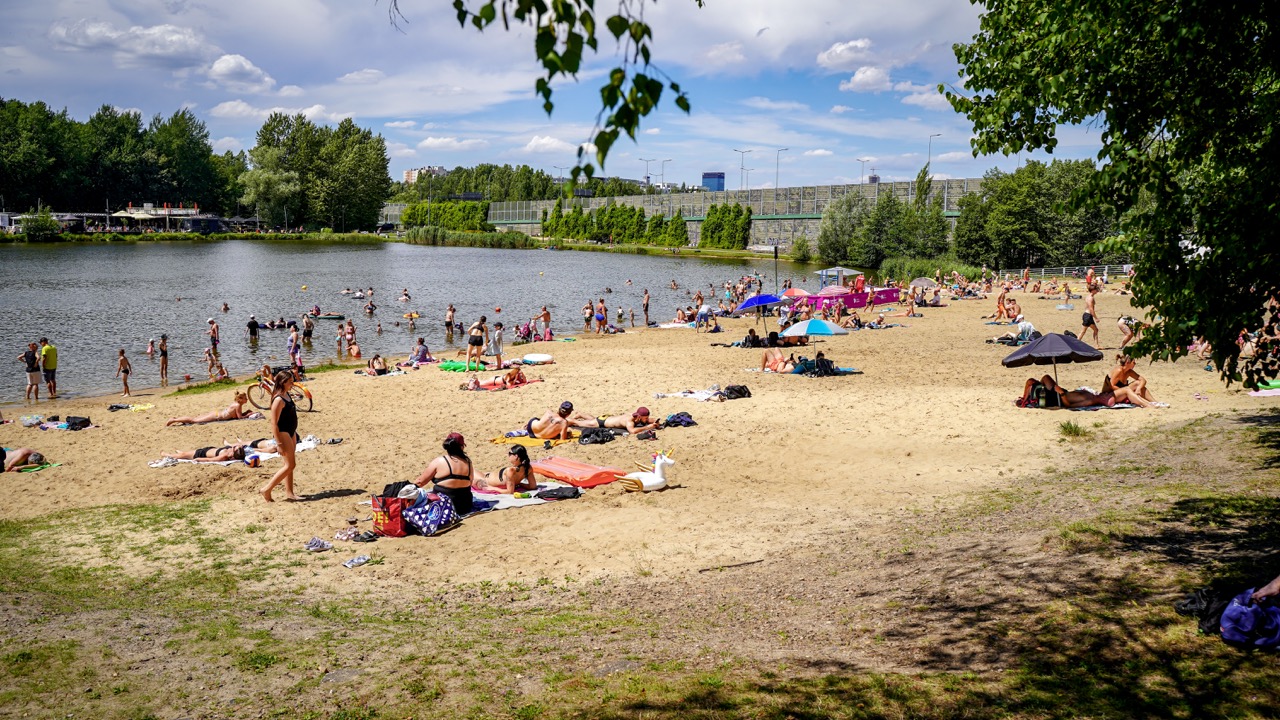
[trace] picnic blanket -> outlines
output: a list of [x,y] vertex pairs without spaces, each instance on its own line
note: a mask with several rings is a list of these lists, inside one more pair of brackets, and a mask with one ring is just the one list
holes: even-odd
[[545,477],[582,488],[589,488],[613,482],[620,476],[627,472],[613,467],[593,465],[562,457],[552,456],[532,462],[532,466],[535,472]]
[[[175,465],[185,463],[189,464],[226,466],[244,464],[243,460],[236,460],[212,462],[198,462],[194,460],[170,458],[162,458],[162,459],[150,462],[149,467],[156,468],[171,467]],[[323,443],[319,438],[313,435],[309,435],[298,443],[295,448],[295,453],[314,449]],[[259,457],[259,463],[281,457],[278,453],[261,452],[255,451],[247,454]]]
[[503,436],[492,439],[490,443],[497,444],[507,444],[520,445],[527,448],[534,448],[545,447],[545,444],[549,442],[552,447],[562,444],[575,442],[578,436],[575,431],[566,439],[544,439],[522,435]]
[[[473,489],[473,504],[477,507],[483,507],[487,510],[494,511],[544,504],[550,501],[536,497],[520,498],[509,494],[477,491]],[[558,487],[565,487],[567,484],[553,481],[538,483],[538,491]]]

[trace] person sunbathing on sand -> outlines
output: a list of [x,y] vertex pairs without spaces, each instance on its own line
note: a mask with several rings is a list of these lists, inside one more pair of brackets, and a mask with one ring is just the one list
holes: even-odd
[[38,467],[46,463],[46,458],[39,452],[31,448],[24,447],[6,451],[0,447],[0,469],[4,472],[17,472],[25,469]]
[[1127,389],[1131,394],[1135,394],[1159,407],[1164,407],[1168,405],[1155,401],[1147,386],[1147,380],[1135,371],[1136,360],[1124,353],[1116,356],[1117,365],[1108,374],[1104,380],[1103,389],[1104,393],[1118,389]]
[[573,404],[565,400],[556,411],[548,411],[542,418],[531,418],[527,423],[525,429],[529,437],[541,439],[558,439],[563,440],[568,438],[570,427],[568,419],[573,412]]
[[771,371],[777,373],[791,373],[795,368],[795,362],[794,355],[788,358],[784,357],[782,351],[776,348],[768,348],[763,352],[761,367],[761,371]]
[[204,424],[214,422],[241,419],[245,417],[243,405],[249,401],[245,393],[238,391],[234,395],[235,402],[223,409],[212,411],[204,415],[193,417],[174,417],[167,422],[166,426]]
[[1038,380],[1031,378],[1026,382],[1022,399],[1023,406],[1030,405],[1032,391],[1036,384],[1042,384],[1050,393],[1057,394],[1058,404],[1050,403],[1049,407],[1077,408],[1099,406],[1113,407],[1118,403],[1132,404],[1146,409],[1154,405],[1127,388],[1116,388],[1110,391],[1098,394],[1083,389],[1072,391],[1066,391],[1054,381],[1052,377],[1047,375]]
[[649,430],[659,429],[659,422],[650,422],[649,409],[640,406],[634,413],[627,415],[602,416],[595,418],[589,418],[571,421],[572,426],[582,428],[607,428],[626,429],[628,433],[635,434]]
[[512,494],[516,492],[528,492],[537,490],[536,478],[526,448],[519,446],[512,446],[507,453],[508,465],[494,472],[475,477],[472,484],[474,490],[495,492],[503,494]]
[[208,447],[185,451],[173,451],[162,453],[162,457],[183,460],[192,460],[196,462],[225,462],[244,459],[246,455],[245,445],[226,445],[218,448]]
[[387,375],[388,369],[385,360],[381,358],[380,354],[375,354],[367,363],[366,374],[371,375]]

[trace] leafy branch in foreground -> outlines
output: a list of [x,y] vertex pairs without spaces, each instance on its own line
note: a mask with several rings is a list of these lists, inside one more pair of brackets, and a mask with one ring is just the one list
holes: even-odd
[[[1227,382],[1243,378],[1252,383],[1280,372],[1280,205],[1275,200],[1280,174],[1280,49],[1270,5],[1194,0],[1156,4],[1134,0],[1083,0],[1068,5],[1047,0],[982,0],[985,10],[973,42],[954,46],[964,90],[940,88],[954,108],[973,122],[975,155],[1056,148],[1058,125],[1094,124],[1101,129],[1100,171],[1072,195],[1074,207],[1102,209],[1117,219],[1122,236],[1098,244],[1095,251],[1129,255],[1135,267],[1133,305],[1149,309],[1152,325],[1133,351],[1161,359],[1177,359],[1197,337],[1211,342],[1213,356]],[[1244,332],[1256,333],[1254,343],[1242,342]]]
[[[600,88],[601,108],[596,117],[591,143],[595,150],[594,160],[602,169],[610,149],[623,133],[634,140],[642,120],[656,108],[665,89],[675,93],[674,104],[686,113],[690,111],[688,96],[673,79],[651,63],[652,30],[644,20],[645,0],[618,0],[617,13],[605,18],[603,27],[614,39],[620,50],[621,62],[608,73],[606,83]],[[535,29],[534,51],[545,73],[535,81],[535,90],[543,101],[543,108],[550,116],[554,108],[552,82],[559,77],[575,78],[582,67],[584,48],[598,53],[598,17],[595,11],[595,0],[452,0],[460,26],[470,25],[482,33],[500,19],[503,29],[509,31],[512,21],[528,25]],[[578,148],[577,163],[570,173],[575,184],[584,174],[589,180],[595,173],[595,164],[585,157],[588,147],[585,143]],[[390,0],[389,12],[394,25],[403,20],[397,0]],[[701,9],[705,0],[691,0]]]

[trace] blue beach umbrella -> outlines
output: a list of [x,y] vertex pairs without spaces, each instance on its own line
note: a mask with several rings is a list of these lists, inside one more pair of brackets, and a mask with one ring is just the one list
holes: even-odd
[[781,336],[787,337],[810,336],[824,336],[845,335],[850,334],[848,330],[833,323],[820,319],[811,319],[796,323],[782,332]]
[[742,304],[738,306],[738,310],[744,310],[778,304],[786,302],[788,300],[772,294],[757,294],[745,300]]

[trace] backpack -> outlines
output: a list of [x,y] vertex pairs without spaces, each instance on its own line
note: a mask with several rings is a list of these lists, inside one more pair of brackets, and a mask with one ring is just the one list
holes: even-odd
[[752,394],[748,387],[744,385],[727,385],[722,392],[725,398],[729,400],[737,399],[750,398]]

